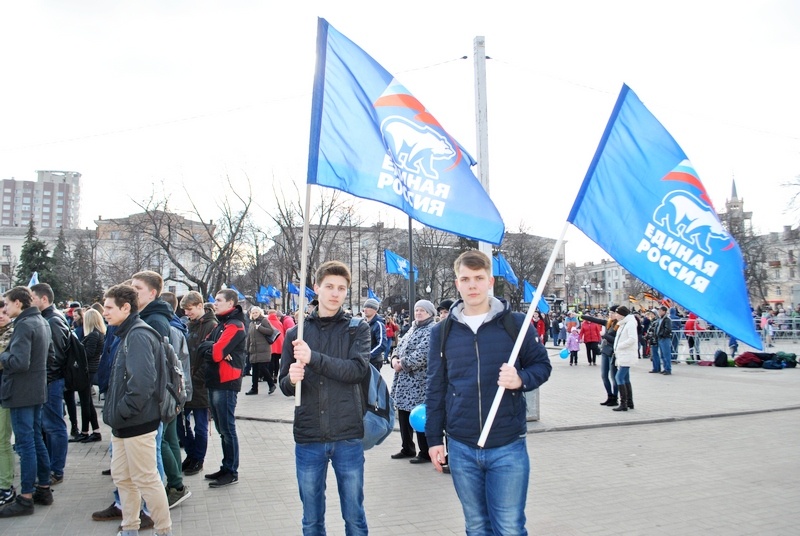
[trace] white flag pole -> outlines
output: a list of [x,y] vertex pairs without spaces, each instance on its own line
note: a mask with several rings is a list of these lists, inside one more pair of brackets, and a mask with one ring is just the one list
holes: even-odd
[[[562,232],[555,245],[538,285],[518,336],[513,347],[512,352],[507,363],[511,366],[514,366],[526,334],[531,325],[533,314],[540,300],[550,273],[554,265],[565,236],[567,230],[569,226],[569,222],[565,222]],[[478,442],[478,447],[484,447],[492,426],[501,401],[505,391],[505,387],[499,386],[480,436]]]
[[[304,318],[307,298],[305,293],[308,265],[307,256],[309,241],[310,203],[311,193],[311,184],[307,184],[305,205],[304,220],[301,250],[301,265],[299,293],[299,309],[300,313],[297,320],[297,340],[302,340],[304,335]],[[299,407],[301,403],[302,381],[298,381],[295,387],[295,406]]]

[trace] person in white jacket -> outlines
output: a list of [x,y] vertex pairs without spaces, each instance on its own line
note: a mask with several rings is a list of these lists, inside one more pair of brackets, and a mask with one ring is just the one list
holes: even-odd
[[634,408],[630,378],[630,367],[638,362],[639,343],[637,329],[637,319],[626,306],[619,306],[614,313],[619,321],[614,346],[614,353],[617,367],[616,380],[618,386],[620,398],[619,406],[612,411],[626,411]]

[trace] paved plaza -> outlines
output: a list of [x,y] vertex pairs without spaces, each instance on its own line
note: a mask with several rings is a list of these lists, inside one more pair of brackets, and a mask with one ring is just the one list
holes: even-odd
[[[527,506],[529,533],[545,535],[685,535],[796,534],[800,519],[800,369],[772,370],[705,367],[675,364],[672,377],[647,373],[650,363],[643,360],[631,371],[636,410],[620,413],[599,405],[605,398],[597,367],[588,367],[582,350],[580,366],[572,367],[551,348],[553,375],[539,393],[540,420],[529,424],[528,447],[532,467]],[[297,494],[292,433],[293,401],[279,392],[267,396],[265,387],[258,396],[240,396],[237,411],[241,455],[239,484],[225,488],[209,489],[201,474],[184,478],[194,496],[171,511],[175,535],[249,534],[272,535],[300,535],[301,505]],[[463,516],[449,476],[436,473],[430,465],[415,465],[389,457],[401,447],[397,431],[382,444],[366,453],[365,506],[372,535],[463,535]],[[0,535],[52,535],[115,534],[118,523],[91,521],[91,513],[111,504],[112,480],[100,472],[109,467],[107,447],[110,431],[104,427],[102,443],[70,444],[65,482],[54,487],[54,505],[37,507],[33,516],[0,521]],[[328,534],[344,535],[332,469],[328,481]],[[212,427],[205,472],[216,471],[221,455],[219,439]],[[775,350],[798,351],[800,346],[786,343]],[[249,389],[250,378],[245,378],[243,390]],[[389,380],[391,371],[384,367],[383,374]]]

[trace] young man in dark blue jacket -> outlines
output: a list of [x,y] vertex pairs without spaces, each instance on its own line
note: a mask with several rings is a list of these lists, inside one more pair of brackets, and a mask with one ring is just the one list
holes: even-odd
[[294,427],[296,470],[300,497],[303,505],[302,533],[310,535],[325,534],[325,486],[328,464],[332,464],[335,473],[346,535],[367,535],[368,529],[363,503],[364,453],[362,441],[364,434],[363,418],[364,410],[360,385],[369,372],[369,327],[364,321],[350,329],[351,315],[342,309],[351,281],[349,268],[339,261],[330,261],[321,265],[316,273],[314,290],[319,295],[319,306],[304,320],[302,340],[297,338],[298,327],[290,329],[285,336],[278,384],[285,395],[296,396],[297,382],[301,382],[301,404],[295,408]]
[[380,370],[383,364],[383,357],[386,340],[386,330],[384,320],[378,313],[379,304],[377,300],[370,298],[364,302],[363,309],[364,317],[369,324],[371,336],[370,351],[370,363]]
[[[456,286],[462,298],[449,310],[450,329],[441,354],[442,321],[432,329],[428,362],[426,404],[427,417],[425,431],[430,446],[429,453],[436,469],[441,472],[445,457],[442,432],[448,433],[449,464],[455,488],[463,509],[467,534],[525,534],[525,508],[530,467],[526,444],[526,405],[523,393],[537,388],[549,378],[551,367],[547,353],[542,345],[536,342],[536,330],[528,330],[514,367],[507,363],[515,342],[504,327],[504,316],[513,314],[513,320],[518,328],[522,326],[524,315],[512,313],[505,301],[488,296],[493,283],[491,258],[481,252],[473,250],[462,253],[455,262]],[[484,448],[477,445],[498,386],[506,388]]]

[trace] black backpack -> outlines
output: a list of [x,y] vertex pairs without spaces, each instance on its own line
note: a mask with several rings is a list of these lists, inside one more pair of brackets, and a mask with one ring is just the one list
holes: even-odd
[[[364,435],[362,441],[363,449],[367,450],[382,443],[387,436],[392,432],[395,422],[395,406],[387,385],[377,368],[369,363],[369,371],[361,385],[361,389],[365,412],[363,419]],[[363,320],[358,317],[351,317],[348,328],[351,343],[357,328]]]
[[78,338],[74,331],[70,330],[69,333],[65,350],[66,360],[64,372],[65,386],[65,390],[78,391],[85,390],[90,384],[90,379],[88,369],[88,362],[86,352],[82,343]]
[[[136,329],[147,329],[153,334],[159,342],[160,350],[156,356],[156,396],[158,397],[161,421],[166,424],[171,422],[181,411],[186,401],[186,390],[183,375],[183,368],[168,337],[163,337],[149,325],[132,328],[129,333]],[[127,336],[124,341],[125,351],[127,355]]]
[[723,350],[717,349],[714,355],[714,366],[719,367],[728,367],[728,356]]

